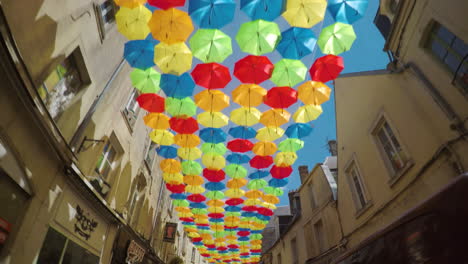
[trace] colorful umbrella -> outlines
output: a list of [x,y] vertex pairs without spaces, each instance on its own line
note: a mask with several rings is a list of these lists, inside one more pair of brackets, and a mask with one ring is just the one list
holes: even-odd
[[179,6],[184,6],[185,2],[185,0],[148,0],[148,3],[153,6],[157,7],[161,9],[167,9]]
[[210,153],[206,153],[208,154],[203,155],[202,160],[203,165],[207,168],[213,170],[219,170],[225,167],[225,160],[223,156],[218,154]]
[[[181,164],[181,171],[186,175],[197,175],[201,174],[203,169],[199,163],[194,161],[183,161]],[[195,184],[190,184],[193,185]]]
[[240,105],[247,107],[253,107],[262,104],[264,96],[266,95],[267,91],[263,88],[255,84],[242,84],[232,91],[232,97],[233,101]]
[[239,178],[245,178],[247,175],[247,169],[242,166],[243,165],[235,164],[229,164],[225,169],[226,174],[230,176],[230,177],[234,179]]
[[242,178],[236,178],[229,180],[226,185],[228,188],[232,189],[236,189],[241,188],[247,184],[247,180]]
[[368,0],[329,0],[328,9],[335,21],[344,23],[351,24],[355,22],[364,16],[366,10],[368,5]]
[[251,151],[254,145],[253,144],[253,143],[247,140],[243,139],[236,139],[229,142],[228,141],[227,148],[233,152],[238,152],[242,153],[246,152]]
[[252,180],[248,183],[247,187],[252,190],[256,190],[263,189],[266,185],[267,187],[267,182],[265,180],[261,179],[254,179],[256,180]]
[[158,129],[157,130],[153,130],[149,135],[152,141],[160,145],[169,146],[173,144],[174,142],[174,135],[170,132],[166,130],[162,130]]
[[306,105],[298,108],[298,109],[293,116],[293,119],[298,123],[307,123],[316,119],[320,116],[323,111],[321,106],[319,105]]
[[189,148],[193,148],[199,145],[200,143],[200,138],[197,136],[193,134],[178,134],[174,136],[174,144],[176,144],[180,146],[181,147]]
[[[157,150],[158,155],[164,158],[169,159],[176,158],[177,156],[177,149],[174,147],[170,146],[166,146],[162,145],[164,146],[160,146]],[[166,131],[164,130],[159,130],[162,131]],[[151,138],[151,133],[150,136]],[[170,133],[169,131],[168,133]]]
[[255,156],[249,161],[250,166],[253,168],[260,169],[267,168],[271,165],[273,164],[273,158],[270,156],[257,156],[259,155]]
[[191,69],[192,65],[192,53],[188,47],[182,42],[176,43],[170,45],[162,42],[155,46],[155,52],[154,61],[156,65],[160,68],[163,73],[167,73],[171,74],[180,75],[185,72]]
[[190,0],[189,3],[189,13],[192,18],[199,26],[201,28],[217,29],[221,28],[232,21],[236,8],[236,4],[234,0]]
[[264,99],[264,104],[274,108],[287,108],[293,104],[297,102],[297,91],[293,89],[290,87],[272,87],[268,92]]
[[169,124],[169,117],[161,113],[150,113],[143,117],[143,118],[145,125],[146,125],[151,128],[156,129],[160,129],[165,130],[163,129],[168,129],[170,125]]
[[331,90],[328,86],[321,82],[309,81],[307,81],[298,87],[298,99],[302,101],[303,103],[308,104],[322,104],[330,99]]
[[140,107],[148,111],[149,112],[155,112],[160,113],[164,112],[165,108],[165,99],[157,94],[147,93],[148,94],[143,94],[139,95],[136,99]]
[[197,120],[191,117],[186,118],[184,117],[172,117],[169,121],[169,122],[171,129],[178,133],[183,134],[190,134],[194,133],[199,129]]
[[151,18],[151,13],[144,5],[140,5],[132,9],[125,7],[121,7],[117,12],[115,16],[116,18],[117,28],[120,33],[130,40],[144,40],[147,36],[149,34],[150,30],[148,26],[148,22]]
[[241,82],[246,83],[250,83],[259,84],[269,79],[270,78],[274,68],[274,66],[269,59],[265,56],[257,56],[249,55],[236,62],[234,68],[234,74]]
[[206,127],[219,128],[228,125],[229,119],[228,117],[221,112],[203,112],[197,116],[198,123]]
[[137,7],[146,3],[146,0],[114,0],[115,4],[122,7],[126,7],[131,9]]
[[[225,178],[225,173],[223,170],[219,169],[204,169],[203,171],[203,175],[208,181],[215,182],[223,181]],[[214,156],[210,157],[213,158],[213,157]],[[225,166],[221,167],[224,168],[224,167]],[[213,155],[216,156],[218,155]],[[209,158],[208,156],[207,159]]]
[[296,153],[294,152],[280,152],[275,156],[274,161],[274,162],[276,166],[284,167],[293,165],[294,163],[297,159],[298,158]]
[[280,188],[269,186],[268,186],[264,188],[264,192],[271,195],[278,196],[282,196],[284,193],[284,191]]
[[200,131],[199,136],[203,141],[211,143],[220,143],[226,141],[227,137],[226,133],[221,129],[219,128],[205,128],[201,130]]
[[222,92],[217,90],[203,90],[203,91],[199,93],[194,96],[195,100],[196,103],[198,107],[206,111],[213,112],[218,112],[229,106],[229,96],[228,96]]
[[274,141],[277,139],[278,139],[283,136],[284,132],[284,130],[278,127],[263,127],[257,131],[257,134],[256,139],[257,139],[261,141]]
[[144,70],[155,65],[153,60],[154,52],[154,45],[150,41],[144,40],[133,40],[125,43],[124,50],[124,57],[131,67],[140,69]]
[[185,73],[179,76],[170,74],[163,74],[161,78],[160,85],[161,88],[164,92],[166,96],[180,99],[192,96],[194,88],[195,88],[195,84],[192,79],[188,73]]
[[263,20],[259,19],[259,20],[250,21],[242,24],[236,36],[236,40],[240,48],[244,52],[249,53],[255,55],[260,55],[274,51],[278,42],[281,38],[281,34],[278,26],[276,23]]
[[260,119],[261,113],[258,109],[251,107],[242,107],[232,111],[230,117],[231,121],[236,124],[242,126],[252,126],[258,123]]
[[268,156],[272,155],[277,151],[277,147],[275,143],[266,141],[262,141],[255,143],[255,144],[252,150],[253,153],[259,156]]
[[317,40],[313,32],[309,29],[294,27],[292,27],[282,33],[282,37],[277,47],[278,52],[285,58],[298,60],[312,53],[315,47]]
[[270,80],[278,86],[288,86],[292,87],[304,80],[307,72],[307,67],[299,60],[286,59],[282,59],[276,63]]
[[250,174],[248,177],[251,179],[258,179],[268,177],[270,173],[267,171],[263,171],[259,170],[255,172]]
[[221,63],[230,55],[232,54],[231,38],[220,30],[212,29],[199,29],[191,38],[189,42],[194,56],[204,62],[204,63],[215,62]]
[[327,4],[327,0],[288,0],[287,2],[286,11],[282,15],[287,21],[291,26],[295,27],[310,28],[324,19]]
[[[185,160],[192,161],[200,158],[202,153],[201,153],[200,149],[196,148],[179,148],[177,151],[177,155],[181,158]],[[185,173],[185,172],[183,173],[188,174],[190,173]],[[201,174],[201,169],[200,172]]]
[[228,162],[233,163],[239,164],[248,163],[250,159],[251,158],[247,155],[240,154],[236,153],[234,153],[227,156],[226,159]]
[[337,55],[350,49],[356,37],[353,27],[350,25],[339,22],[333,24],[322,29],[319,38],[317,42],[323,54],[330,54]]
[[249,16],[251,20],[264,19],[262,20],[272,21],[276,19],[284,10],[284,0],[241,0],[241,10],[245,12]]
[[343,58],[339,56],[331,55],[327,55],[317,59],[309,70],[312,80],[319,82],[325,83],[331,80],[336,79],[344,68]]
[[215,153],[220,155],[224,155],[225,154],[227,150],[226,146],[222,143],[203,143],[202,146],[201,151],[204,153]]
[[145,70],[141,70],[141,69],[136,68],[131,72],[130,77],[133,86],[142,93],[156,93],[160,90],[159,83],[160,85],[161,74],[152,68],[149,68]]
[[287,137],[291,138],[295,138],[300,139],[309,136],[313,130],[314,129],[310,126],[312,125],[301,123],[297,123],[291,125],[287,128],[285,133]]
[[165,99],[165,107],[168,114],[172,116],[179,116],[183,115],[188,116],[194,116],[196,113],[196,106],[195,104],[190,97],[185,97],[187,98],[180,99],[169,97]]
[[283,141],[278,145],[278,149],[283,152],[295,152],[303,148],[304,146],[304,141],[301,140],[296,138],[289,138]]
[[289,122],[290,117],[290,113],[283,109],[271,109],[266,111],[261,115],[260,122],[261,123],[266,126],[274,126],[278,127]]
[[206,64],[198,64],[193,70],[191,74],[196,84],[197,84],[206,88],[211,89],[223,88],[231,81],[231,77],[229,72],[229,68],[226,67],[217,63],[208,63]]
[[229,134],[230,135],[235,138],[246,139],[255,138],[256,134],[256,132],[253,128],[245,126],[236,126],[238,127],[234,127],[230,128],[228,132]]
[[185,42],[192,32],[194,28],[191,20],[188,14],[180,10],[173,8],[165,10],[156,10],[153,14],[150,21],[149,20],[148,25],[151,30],[154,39],[156,39],[167,44],[173,44],[179,42]]

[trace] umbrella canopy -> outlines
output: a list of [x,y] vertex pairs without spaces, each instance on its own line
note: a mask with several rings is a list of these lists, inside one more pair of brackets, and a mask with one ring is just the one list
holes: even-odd
[[191,69],[192,65],[192,53],[188,47],[182,42],[176,43],[170,45],[162,42],[155,46],[155,50],[154,61],[156,65],[160,68],[163,73],[168,73],[172,74],[179,75]]
[[180,6],[184,6],[185,2],[185,0],[148,0],[148,4],[149,4],[152,6],[159,7],[157,8],[163,9],[167,9]]
[[[225,178],[225,173],[223,170],[219,169],[204,169],[203,171],[203,175],[208,181],[215,182],[223,181]],[[224,169],[224,166],[223,167]]]
[[170,97],[167,97],[165,101],[165,107],[168,114],[172,116],[179,116],[183,115],[188,116],[194,116],[196,113],[196,106],[192,99],[188,97],[181,99],[174,98]]
[[274,179],[270,179],[270,181],[268,183],[269,186],[274,187],[283,187],[287,185],[288,184],[288,180],[286,178],[282,179],[278,179],[272,178]]
[[226,67],[217,63],[208,63],[204,64],[198,64],[193,70],[191,74],[196,84],[206,88],[211,89],[223,88],[231,81],[231,77],[229,72],[229,68]]
[[247,169],[241,165],[237,164],[229,164],[225,169],[226,174],[232,178],[234,179],[239,178],[245,178],[247,175]]
[[140,107],[148,111],[149,112],[153,112],[160,113],[164,112],[165,108],[165,99],[157,94],[147,93],[148,94],[143,94],[139,95],[136,99]]
[[176,144],[180,146],[181,147],[189,148],[193,148],[199,145],[200,143],[200,139],[197,135],[191,134],[178,134],[174,136],[174,144]]
[[160,162],[160,167],[163,172],[168,173],[177,173],[181,171],[181,164],[178,160],[174,159],[165,159]]
[[280,188],[275,187],[271,186],[268,186],[264,188],[264,192],[271,195],[278,196],[282,196],[284,193],[284,191]]
[[156,129],[158,130],[154,130],[150,133],[150,137],[152,141],[160,145],[169,146],[173,144],[174,142],[174,135],[170,132],[168,130],[164,130]]
[[304,80],[307,72],[307,67],[299,60],[286,59],[282,59],[276,63],[270,80],[278,86],[288,86],[292,87]]
[[279,17],[284,10],[285,4],[285,0],[241,0],[241,10],[245,12],[252,20],[263,19],[263,20],[272,21]]
[[288,0],[287,2],[286,11],[282,15],[292,27],[310,28],[318,23],[324,19],[327,4],[327,0]]
[[251,158],[247,155],[235,153],[234,153],[227,156],[226,159],[228,162],[233,163],[239,164],[248,163],[250,159]]
[[[267,168],[271,165],[273,164],[273,158],[270,156],[255,156],[249,161],[250,167],[258,169]],[[254,179],[253,181],[255,181]]]
[[301,140],[296,138],[288,138],[280,143],[278,147],[279,150],[283,152],[295,152],[303,148],[304,146],[304,141]]
[[233,152],[238,152],[242,153],[246,152],[251,151],[254,145],[253,144],[253,143],[247,140],[243,139],[236,139],[229,142],[228,141],[227,148]]
[[276,23],[263,20],[259,19],[259,20],[250,21],[242,24],[236,36],[236,40],[240,48],[244,52],[249,53],[255,55],[260,55],[274,51],[278,42],[281,38],[281,34],[278,26]]
[[194,96],[195,100],[196,103],[198,107],[208,112],[218,112],[229,106],[229,96],[228,96],[222,92],[217,90],[203,90],[203,91],[199,93]]
[[121,7],[117,12],[115,16],[116,18],[117,28],[120,33],[130,40],[144,40],[150,32],[150,28],[148,27],[148,23],[151,18],[151,13],[144,5],[139,5],[133,8]]
[[[200,149],[196,148],[179,148],[177,151],[177,155],[181,158],[185,160],[192,161],[200,158],[202,153],[201,153]],[[191,174],[189,173],[185,173],[184,171],[184,174]],[[200,168],[200,172],[201,174],[201,170]]]
[[278,127],[289,122],[291,115],[289,112],[283,109],[272,109],[265,111],[261,116],[260,121],[263,125],[268,126]]
[[154,46],[152,42],[145,40],[133,40],[125,43],[124,50],[124,57],[131,67],[140,69],[144,70],[155,65],[153,60],[154,52]]
[[114,0],[115,4],[119,6],[123,7],[132,8],[130,9],[137,7],[146,3],[146,0]]
[[329,0],[328,9],[335,21],[344,23],[351,24],[355,22],[364,16],[366,10],[368,5],[368,0]]
[[163,129],[168,129],[170,125],[169,124],[169,116],[168,118],[165,114],[159,113],[150,113],[143,117],[143,118],[145,125],[146,125],[151,128],[156,129],[160,129],[165,130]]
[[267,187],[267,182],[265,180],[261,179],[254,179],[256,180],[252,180],[248,183],[247,187],[252,190],[256,190],[263,189],[266,185]]
[[131,72],[130,77],[133,86],[142,93],[157,93],[160,89],[160,85],[159,87],[161,76],[162,75],[152,68],[149,68],[145,70],[141,70],[141,69],[136,68]]
[[228,56],[232,54],[232,49],[231,38],[220,30],[212,29],[199,29],[191,38],[189,42],[194,56],[199,59],[205,63],[214,62],[222,63]]
[[278,127],[263,127],[257,131],[257,134],[256,139],[257,139],[261,141],[274,141],[277,139],[278,139],[283,136],[284,132],[284,130]]
[[183,179],[184,179],[183,175],[179,173],[170,173],[164,172],[163,175],[163,180],[168,183],[176,184],[180,184],[183,183]]
[[171,129],[178,133],[183,134],[190,134],[194,133],[199,129],[197,120],[191,117],[186,117],[188,118],[182,117],[172,117],[169,121],[169,122]]
[[232,21],[236,8],[236,4],[234,0],[190,0],[189,3],[189,13],[192,18],[199,26],[201,28],[217,29],[221,28]]
[[219,128],[205,128],[201,130],[200,131],[199,136],[203,141],[211,143],[221,143],[225,141],[226,141],[227,137],[226,133],[221,129]]
[[228,134],[235,138],[246,139],[248,139],[255,138],[256,134],[256,132],[254,128],[243,126],[236,126],[238,127],[233,127],[229,129]]
[[297,102],[297,91],[293,89],[290,87],[272,87],[267,93],[267,94],[264,99],[264,104],[274,108],[287,108],[293,104]]
[[186,175],[197,175],[201,174],[203,169],[199,163],[194,161],[183,161],[181,164],[181,168],[182,172]]
[[160,85],[161,88],[164,92],[166,96],[180,99],[192,96],[194,88],[195,88],[195,84],[192,79],[188,73],[185,73],[179,76],[170,74],[163,74],[161,78]]
[[259,105],[263,103],[263,99],[264,97],[267,93],[266,89],[265,89],[258,85],[254,84],[241,84],[235,89],[231,93],[233,101],[242,106],[249,107],[254,107]]
[[173,44],[178,42],[182,42],[186,41],[194,29],[192,22],[189,16],[186,12],[173,8],[165,10],[156,10],[153,14],[148,24],[154,39],[156,39],[167,44]]
[[336,79],[344,68],[343,58],[339,56],[331,55],[325,55],[325,56],[318,58],[311,67],[309,71],[311,77],[313,81],[325,83],[331,80]]
[[339,22],[333,24],[322,29],[319,38],[317,42],[323,54],[330,54],[337,55],[346,51],[350,49],[352,45],[356,38],[356,35],[352,26],[350,25]]
[[265,56],[257,56],[249,55],[236,62],[234,68],[234,74],[240,81],[244,83],[248,83],[259,84],[269,79],[270,78],[274,68],[274,66],[269,59]]
[[203,112],[197,116],[198,123],[206,127],[219,128],[226,126],[229,122],[229,118],[221,112]]
[[320,116],[323,111],[321,106],[319,105],[305,105],[298,108],[298,109],[293,116],[293,119],[298,123],[307,123],[316,119]]
[[260,119],[261,113],[258,109],[251,107],[243,107],[236,109],[231,112],[230,118],[232,122],[240,126],[252,126],[258,123]]
[[227,149],[224,143],[203,143],[202,146],[201,151],[204,153],[215,153],[220,155],[224,155],[226,153]]
[[259,156],[268,156],[272,155],[277,151],[277,147],[275,143],[266,141],[262,141],[255,143],[255,144],[252,150],[253,153]]
[[288,166],[280,167],[276,165],[274,165],[270,170],[270,174],[271,174],[273,178],[280,179],[286,178],[290,176],[292,174],[293,170],[291,166]]
[[225,160],[223,156],[218,154],[212,153],[206,153],[208,154],[204,154],[202,158],[202,162],[205,167],[211,170],[219,170],[225,167]]
[[298,123],[294,124],[292,124],[287,128],[285,133],[287,137],[291,138],[295,138],[300,139],[309,136],[313,130],[313,129],[310,124]]
[[267,171],[263,171],[259,170],[255,172],[250,174],[249,177],[251,179],[258,179],[268,177],[270,173]]
[[241,188],[247,184],[247,180],[242,178],[236,178],[238,179],[233,178],[235,179],[231,179],[227,182],[226,186],[231,189],[236,189]]
[[298,87],[298,99],[302,101],[305,104],[316,104],[314,105],[322,104],[330,99],[331,90],[328,86],[321,82],[309,81],[307,81]]
[[[160,146],[157,150],[158,155],[164,158],[168,159],[172,159],[177,157],[177,149],[174,147],[170,146],[166,146],[162,145],[164,146]],[[151,134],[150,135],[151,137]]]
[[294,27],[292,27],[282,33],[282,37],[277,47],[278,52],[285,58],[298,60],[312,53],[315,47],[317,40],[313,32],[309,29]]
[[294,163],[297,159],[298,158],[296,153],[294,152],[281,152],[277,154],[274,159],[274,162],[276,166],[285,167],[293,165]]

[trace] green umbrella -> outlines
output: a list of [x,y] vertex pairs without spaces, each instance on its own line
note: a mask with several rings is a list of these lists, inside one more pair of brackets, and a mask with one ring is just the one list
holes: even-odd
[[254,20],[256,21],[247,22],[242,24],[236,36],[236,40],[241,50],[247,53],[255,55],[260,55],[274,51],[278,42],[280,41],[281,35],[278,25],[276,23],[263,20]]
[[165,108],[167,113],[172,116],[176,116],[185,115],[190,117],[195,115],[196,113],[196,105],[190,97],[179,99],[171,97],[167,97],[165,100]]
[[289,138],[279,143],[278,148],[281,152],[295,152],[303,148],[304,146],[304,141],[301,140],[296,138]]
[[227,166],[226,166],[225,170],[226,174],[230,176],[232,178],[244,178],[246,177],[248,172],[247,171],[242,165],[236,164],[231,164]]
[[330,54],[337,55],[350,49],[356,37],[353,27],[351,25],[338,22],[323,29],[321,33],[317,42],[323,54]]
[[201,149],[203,153],[216,153],[222,155],[223,155],[226,153],[227,149],[224,143],[217,143],[219,144],[211,143],[203,143]]
[[192,208],[194,209],[191,209],[191,212],[194,214],[203,215],[208,214],[208,213],[207,209],[196,208]]
[[188,207],[190,205],[188,201],[186,200],[173,200],[172,202],[175,207]]
[[210,191],[205,194],[205,196],[209,199],[223,199],[225,196],[223,192],[221,191]]
[[256,179],[249,181],[249,182],[247,186],[250,190],[256,190],[264,188],[268,184],[265,180],[261,179]]
[[149,69],[143,70],[136,68],[131,72],[130,77],[133,86],[137,89],[142,93],[157,93],[160,89],[160,85],[159,87],[161,76],[161,74],[159,73],[154,69],[150,67]]
[[225,212],[225,216],[241,216],[241,213],[239,212]]
[[282,59],[276,63],[270,80],[278,86],[287,86],[292,87],[304,80],[307,72],[307,68],[300,60],[286,59]]
[[268,194],[270,194],[276,196],[281,196],[285,193],[284,192],[281,188],[268,186],[264,188],[264,192]]
[[231,38],[220,30],[212,29],[199,29],[192,37],[189,41],[193,56],[199,59],[205,63],[216,62],[220,63],[224,61],[228,56],[232,54]]
[[182,167],[182,172],[186,175],[199,175],[201,174],[203,169],[199,163],[194,161],[184,161],[181,163]]

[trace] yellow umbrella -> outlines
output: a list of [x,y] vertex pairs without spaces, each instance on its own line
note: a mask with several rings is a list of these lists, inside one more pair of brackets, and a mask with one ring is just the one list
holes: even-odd
[[207,221],[208,217],[207,215],[194,215],[193,217],[196,219],[202,220],[206,219]]
[[180,146],[180,147],[189,148],[194,148],[198,145],[200,144],[200,139],[197,135],[193,134],[178,134],[174,136],[174,143]]
[[251,240],[250,243],[252,245],[261,245],[262,244],[262,240]]
[[246,192],[245,196],[250,199],[254,199],[258,198],[263,197],[263,192],[259,190],[250,190]]
[[196,186],[189,185],[185,187],[185,191],[189,193],[196,194],[200,194],[205,192],[205,188],[202,188],[204,187],[198,185]]
[[225,191],[225,195],[231,198],[240,198],[244,196],[245,192],[244,190],[237,188],[232,188],[234,189],[229,189]]
[[282,15],[292,27],[310,28],[324,19],[324,17],[327,5],[327,0],[287,0],[286,11]]
[[175,183],[179,184],[183,182],[184,180],[184,178],[182,174],[180,173],[163,173],[163,180],[168,183],[174,182]]
[[[262,247],[262,245],[252,245],[250,248],[255,250],[263,248]],[[261,227],[253,226],[253,228],[251,229],[258,230],[262,229]]]
[[331,90],[328,86],[321,82],[307,81],[298,87],[298,99],[302,101],[305,104],[318,105],[322,104],[330,99]]
[[206,127],[220,128],[226,126],[229,122],[229,118],[221,112],[203,112],[197,116],[197,119],[198,123]]
[[173,208],[176,209],[174,210],[180,213],[190,213],[191,211],[191,209],[186,207],[177,207]]
[[227,241],[225,240],[227,239],[222,237],[220,238],[216,238],[215,241],[217,243],[219,243],[219,245],[225,245],[225,243],[221,243]]
[[294,164],[297,159],[298,158],[296,153],[294,152],[280,152],[275,156],[274,161],[275,165],[281,167],[290,166]]
[[178,160],[172,159],[165,159],[160,162],[160,167],[163,172],[170,173],[178,173],[182,170],[181,165],[181,164]]
[[186,41],[192,32],[194,28],[190,17],[187,13],[180,10],[173,8],[165,10],[160,9],[155,11],[152,16],[148,23],[150,29],[154,38],[160,41],[168,44],[172,44]]
[[160,129],[164,130],[169,128],[170,126],[169,121],[169,117],[164,114],[160,113],[150,113],[143,117],[143,119],[145,124],[149,127],[155,129]]
[[228,222],[231,223],[239,223],[240,221],[240,217],[236,216],[226,216],[225,218],[225,222],[228,223]]
[[178,156],[183,159],[186,160],[195,160],[200,158],[202,153],[200,149],[192,147],[193,148],[179,148],[177,151]]
[[204,234],[201,234],[202,239],[204,240],[208,240],[212,239],[212,238],[211,234],[206,234],[208,233]]
[[144,0],[114,0],[115,4],[122,7],[133,8],[137,7],[141,5],[143,5],[148,1]]
[[231,189],[236,188],[240,188],[246,185],[247,184],[247,180],[243,178],[237,178],[235,179],[231,179],[227,182],[226,186]]
[[174,144],[174,135],[170,132],[167,130],[156,129],[151,132],[150,135],[149,135],[153,142],[154,142],[160,145],[170,145]]
[[183,177],[183,182],[188,185],[197,186],[198,186],[204,183],[204,178],[198,175],[187,175]]
[[[200,237],[200,234],[193,232],[192,232],[188,234],[188,238],[189,237],[193,238]],[[180,217],[180,214],[179,215]]]
[[255,143],[255,144],[252,150],[256,155],[263,156],[268,156],[272,155],[277,152],[277,147],[275,143],[266,141],[262,141]]
[[232,111],[230,117],[231,121],[236,124],[242,126],[252,126],[258,123],[260,119],[261,113],[258,109],[251,107],[242,107]]
[[224,202],[222,200],[218,200],[216,199],[214,200],[210,200],[207,202],[205,203],[209,206],[214,207],[220,207],[224,205]]
[[297,123],[307,123],[316,119],[320,116],[323,111],[321,106],[319,105],[305,105],[298,108],[298,109],[293,116],[294,121]]
[[223,207],[208,207],[208,209],[207,210],[212,213],[223,213],[225,211]]
[[256,199],[248,198],[250,199],[246,199],[244,202],[244,205],[253,206],[253,205],[257,205],[262,203],[260,199]]
[[117,28],[120,33],[130,40],[141,40],[146,38],[150,31],[150,29],[147,24],[151,17],[151,11],[144,6],[140,5],[134,8],[121,7],[117,13],[115,17],[116,17]]
[[284,132],[284,130],[278,127],[263,127],[257,131],[256,139],[260,140],[261,141],[273,141],[283,136]]
[[252,107],[257,106],[263,103],[263,98],[267,93],[266,89],[265,89],[258,85],[254,84],[242,84],[232,91],[232,97],[233,101],[242,106],[248,107]]
[[208,112],[218,112],[229,106],[229,97],[221,91],[217,90],[207,89],[209,90],[204,90],[194,96],[195,100],[196,103],[198,107]]
[[206,168],[210,169],[219,170],[225,167],[226,162],[224,157],[221,155],[213,153],[208,153],[202,156],[202,163]]
[[261,123],[266,126],[271,126],[278,127],[289,122],[290,116],[291,116],[289,112],[283,109],[271,109],[266,111],[261,115],[260,122]]
[[191,69],[192,63],[192,54],[191,50],[187,47],[185,43],[181,42],[173,44],[167,44],[162,42],[155,46],[155,52],[154,61],[157,66],[165,73],[179,75]]
[[260,205],[266,208],[272,209],[273,210],[277,209],[276,205],[272,203],[265,202]]
[[280,202],[279,198],[273,195],[267,194],[265,196],[264,194],[262,198],[266,203],[275,204],[276,204]]

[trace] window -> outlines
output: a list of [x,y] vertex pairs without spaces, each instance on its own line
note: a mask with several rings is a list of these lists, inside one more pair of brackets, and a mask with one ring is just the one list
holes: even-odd
[[111,185],[112,175],[112,171],[116,166],[118,158],[123,151],[123,150],[118,142],[117,138],[113,132],[112,134],[105,144],[103,149],[97,160],[94,170],[95,176],[90,178],[90,182],[101,195],[105,198],[110,189]]
[[408,158],[397,139],[394,133],[386,120],[382,119],[374,130],[373,134],[377,141],[388,167],[392,170],[392,176],[394,176],[400,172],[405,168],[408,163]]
[[321,253],[325,251],[326,249],[325,234],[323,229],[324,229],[321,219],[314,224],[314,230],[317,243],[318,247],[318,249],[320,252]]
[[55,263],[60,264],[64,263],[75,264],[81,263],[82,264],[99,264],[99,258],[87,250],[80,246],[52,228],[49,228],[44,242],[38,257],[37,264],[42,264]]
[[113,166],[116,156],[116,152],[110,141],[108,141],[105,146],[97,162],[95,171],[105,180],[108,178],[110,172],[113,168]]
[[310,204],[312,209],[315,209],[317,206],[316,200],[314,194],[313,185],[311,184],[308,185],[310,200]]
[[281,264],[282,262],[281,254],[279,253],[277,256],[277,264]]
[[152,170],[154,161],[157,155],[156,150],[156,149],[158,145],[152,141],[150,140],[149,146],[146,152],[145,158],[145,162],[147,167],[150,171]]
[[137,90],[133,90],[131,94],[123,111],[123,113],[127,122],[131,131],[132,131],[137,119],[140,109],[136,99],[138,97],[138,93]]
[[291,246],[292,262],[293,264],[297,264],[298,262],[298,252],[297,247],[296,238],[293,238],[291,241]]
[[426,44],[426,48],[430,50],[434,56],[436,56],[450,71],[462,86],[465,93],[468,93],[468,61],[467,57],[468,53],[468,44],[466,43],[442,25],[436,22],[431,26],[431,30],[428,41]]
[[105,0],[101,4],[97,4],[96,3],[95,8],[97,15],[99,30],[101,36],[101,40],[105,38],[108,31],[115,23],[115,15],[118,9],[118,8],[117,4],[116,6],[113,0]]
[[359,172],[355,162],[353,161],[348,167],[346,170],[346,174],[347,174],[349,179],[351,188],[353,193],[354,200],[358,211],[362,209],[366,206],[368,202],[364,189],[361,176]]
[[192,263],[196,262],[195,261],[195,249],[196,248],[192,247],[191,260]]

